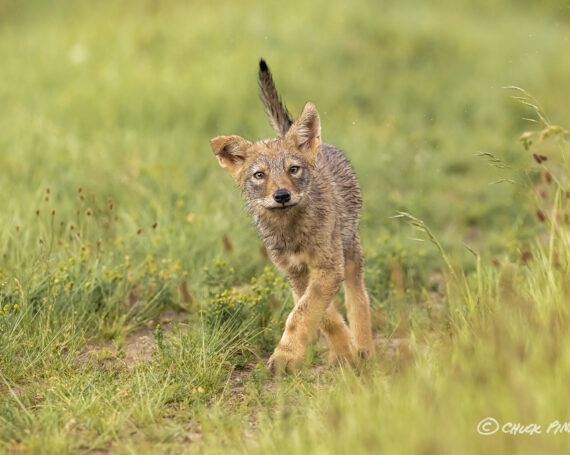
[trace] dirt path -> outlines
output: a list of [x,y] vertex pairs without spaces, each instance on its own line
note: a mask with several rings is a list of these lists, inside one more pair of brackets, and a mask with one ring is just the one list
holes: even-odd
[[78,360],[80,364],[84,364],[91,360],[97,361],[101,363],[113,363],[120,362],[130,370],[137,364],[150,361],[156,348],[156,342],[154,338],[157,323],[161,325],[162,330],[165,334],[173,328],[176,322],[180,322],[186,320],[188,316],[185,312],[177,312],[173,310],[167,310],[160,315],[157,319],[150,322],[144,327],[135,330],[127,334],[123,342],[109,341],[102,343],[94,342],[88,343],[79,356]]

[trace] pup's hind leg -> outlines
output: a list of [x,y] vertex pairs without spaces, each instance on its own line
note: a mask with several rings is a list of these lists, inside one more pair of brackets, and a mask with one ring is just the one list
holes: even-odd
[[359,238],[357,236],[351,249],[345,253],[345,279],[344,283],[345,295],[345,301],[350,328],[359,357],[366,358],[373,352],[373,343],[372,339],[369,298],[365,286],[363,273],[364,269],[363,260]]

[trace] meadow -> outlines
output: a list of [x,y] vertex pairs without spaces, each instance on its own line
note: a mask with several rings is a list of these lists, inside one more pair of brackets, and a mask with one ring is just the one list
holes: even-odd
[[[570,128],[570,6],[558,1],[469,1],[253,2],[154,0],[105,2],[0,0],[0,381],[0,454],[232,453],[389,454],[569,453],[570,432],[547,430],[552,422],[570,422],[570,333],[570,145],[566,128]],[[340,146],[352,162],[361,183],[364,201],[361,228],[376,345],[374,358],[355,366],[328,367],[322,339],[313,346],[301,373],[275,378],[264,365],[280,336],[292,299],[286,280],[268,261],[237,188],[212,155],[208,139],[223,133],[254,139],[274,136],[257,94],[257,62],[265,57],[288,108],[296,116],[308,99],[320,110],[324,141]],[[477,426],[490,416],[501,426],[495,434],[481,435],[494,425]],[[512,434],[532,424],[541,425],[540,434]]]

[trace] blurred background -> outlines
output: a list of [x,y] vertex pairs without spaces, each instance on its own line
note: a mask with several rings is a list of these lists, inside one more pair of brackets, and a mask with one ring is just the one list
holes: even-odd
[[534,94],[558,123],[570,124],[568,91],[570,8],[567,2],[478,1],[392,2],[229,2],[157,1],[92,3],[86,1],[24,2],[4,0],[0,3],[0,50],[2,57],[0,96],[0,183],[8,195],[0,203],[3,225],[29,223],[37,209],[53,209],[39,204],[46,187],[56,190],[61,216],[70,216],[76,208],[66,203],[80,185],[103,197],[113,197],[124,211],[121,223],[127,231],[156,221],[169,224],[193,214],[193,226],[171,225],[180,235],[181,247],[214,256],[224,254],[220,238],[224,234],[249,248],[256,236],[242,212],[240,196],[211,155],[208,139],[221,134],[238,134],[251,139],[273,136],[258,96],[256,76],[259,57],[267,59],[279,90],[294,116],[308,99],[316,104],[322,117],[324,140],[343,148],[357,170],[364,192],[363,236],[368,254],[379,237],[397,234],[403,226],[389,217],[399,210],[409,211],[436,229],[450,247],[467,237],[476,243],[484,232],[489,246],[504,246],[506,234],[525,218],[514,202],[518,191],[507,184],[490,185],[506,175],[475,155],[488,151],[515,166],[528,160],[518,143],[518,137],[527,127],[525,107],[513,101],[505,86],[518,85]]
[[[85,1],[25,2],[3,0],[0,4],[0,53],[2,57],[0,95],[0,185],[6,193],[0,201],[0,220],[7,230],[1,239],[6,265],[15,268],[28,266],[40,241],[62,240],[75,225],[87,227],[82,240],[119,257],[156,255],[178,261],[191,276],[190,284],[199,289],[203,284],[202,266],[220,257],[236,268],[242,280],[259,272],[268,264],[236,188],[211,154],[209,139],[220,134],[238,134],[251,140],[274,136],[258,96],[257,67],[260,56],[267,60],[281,95],[295,117],[308,99],[315,103],[321,114],[324,140],[343,149],[355,167],[363,188],[364,206],[361,228],[366,257],[385,265],[395,257],[424,281],[441,263],[426,266],[438,254],[432,245],[409,240],[418,236],[392,215],[405,210],[424,221],[464,267],[474,267],[464,243],[489,259],[522,251],[520,229],[535,217],[525,185],[514,184],[528,179],[526,170],[534,161],[517,140],[523,131],[537,126],[524,119],[534,115],[506,86],[522,86],[540,100],[549,116],[561,125],[570,124],[570,93],[566,89],[569,71],[570,6],[564,2],[481,1],[389,2],[227,2],[157,1],[92,3]],[[86,217],[87,210],[108,215],[109,200],[115,208],[112,216]]]

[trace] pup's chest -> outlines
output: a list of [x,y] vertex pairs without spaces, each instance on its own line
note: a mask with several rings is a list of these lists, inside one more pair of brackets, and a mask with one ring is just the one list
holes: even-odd
[[294,254],[288,255],[284,257],[284,261],[287,269],[294,269],[306,267],[308,263],[308,256],[304,253]]
[[297,223],[280,226],[260,226],[260,233],[263,239],[267,249],[281,255],[298,255],[311,246],[311,239],[302,223]]
[[306,229],[305,223],[297,222],[298,223],[281,226],[261,226],[260,233],[263,239],[268,253],[273,263],[279,268],[284,271],[288,271],[307,267],[310,258],[315,247],[315,236],[310,234],[310,230]]
[[271,256],[273,263],[280,269],[287,274],[292,273],[299,272],[308,268],[309,258],[307,254],[303,253],[290,253],[286,254],[275,252]]

